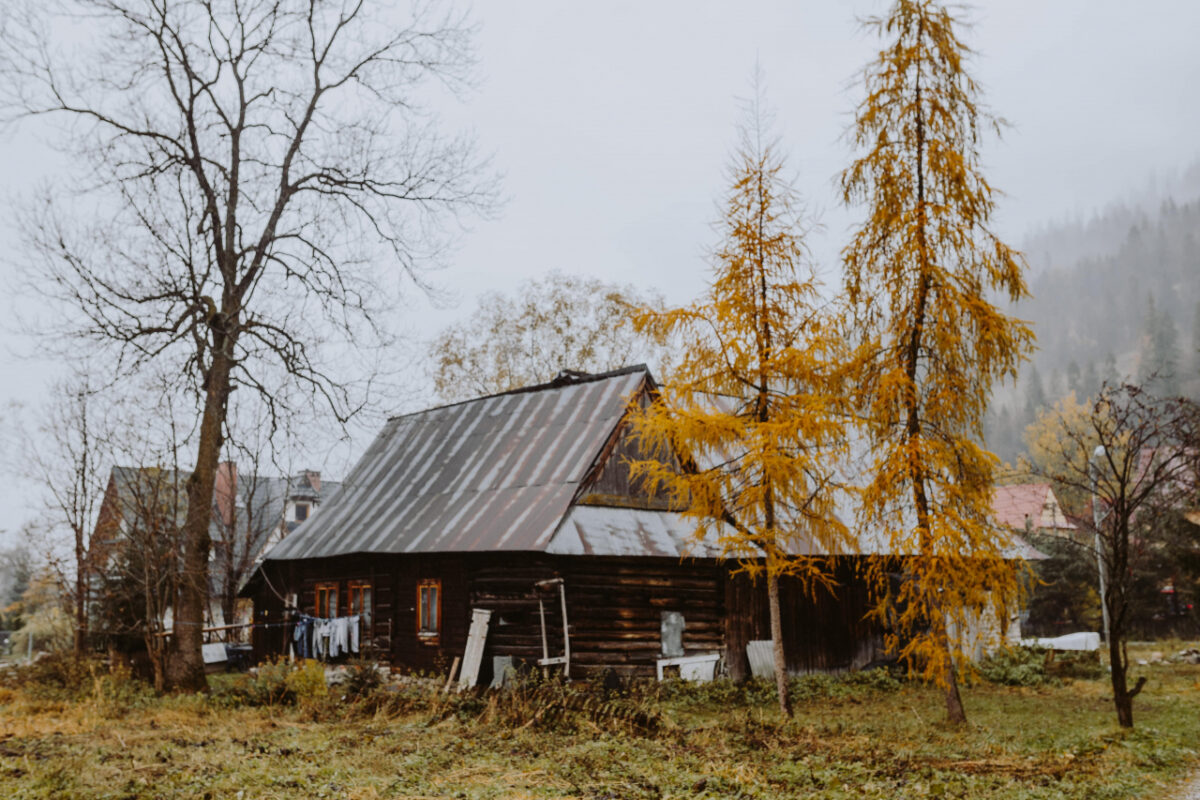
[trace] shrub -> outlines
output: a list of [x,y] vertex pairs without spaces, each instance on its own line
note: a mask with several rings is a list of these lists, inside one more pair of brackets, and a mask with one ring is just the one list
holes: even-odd
[[394,686],[381,686],[368,692],[353,703],[351,712],[359,716],[369,716],[377,714],[392,715],[403,715],[421,712],[427,712],[436,707],[440,708],[452,701],[440,692],[444,679],[427,680],[420,678],[409,678]]
[[677,680],[668,680],[659,685],[659,696],[664,701],[678,703],[686,707],[702,707],[755,706],[775,702],[775,685],[773,681],[759,678],[751,678],[741,683],[725,678],[720,678],[712,681],[702,683]]
[[1099,651],[1057,651],[1052,661],[1047,664],[1046,668],[1049,674],[1061,678],[1073,678],[1089,680],[1101,679],[1105,673],[1100,661]]
[[131,709],[144,707],[150,703],[155,696],[153,689],[148,683],[133,676],[130,669],[126,665],[117,663],[110,671],[105,669],[97,662],[92,662],[92,693],[91,700],[105,717],[114,718],[122,717]]
[[898,668],[877,667],[872,669],[853,672],[843,675],[840,680],[846,686],[873,691],[888,693],[900,690],[903,685],[903,672]]
[[659,727],[661,720],[650,695],[631,691],[616,693],[607,691],[597,682],[567,683],[557,676],[545,681],[535,673],[526,673],[509,682],[504,688],[483,692],[468,692],[447,697],[439,716],[443,718],[452,714],[464,720],[477,719],[510,728],[535,727],[540,729],[575,730],[582,720],[587,720],[589,729],[600,727],[639,733],[651,733]]
[[1046,652],[1043,648],[1018,646],[1020,647],[1002,648],[979,662],[977,669],[979,675],[989,682],[997,685],[1024,686],[1028,687],[1045,685],[1049,680],[1046,670]]
[[306,660],[286,674],[284,681],[286,686],[292,694],[296,702],[305,705],[312,705],[325,699],[329,695],[324,666],[320,662],[313,660]]
[[94,656],[77,656],[72,653],[54,653],[40,658],[29,664],[10,667],[5,673],[6,683],[11,686],[24,688],[30,695],[63,699],[81,699],[89,695],[94,689],[94,678],[99,670],[107,670],[103,660]]
[[[720,679],[705,683],[693,683],[675,680],[661,683],[660,696],[662,700],[692,707],[725,707],[770,705],[776,703],[776,688],[773,679],[752,678],[741,683]],[[902,681],[885,667],[839,675],[819,673],[790,677],[789,684],[793,699],[798,702],[827,698],[847,697],[874,691],[881,692],[897,691],[902,685]]]
[[382,686],[383,680],[377,667],[374,662],[360,660],[349,663],[342,687],[344,699],[351,700],[357,700],[366,697]]
[[253,672],[239,677],[228,689],[229,695],[237,701],[253,706],[271,706],[295,703],[295,695],[287,680],[293,668],[284,659],[262,662]]

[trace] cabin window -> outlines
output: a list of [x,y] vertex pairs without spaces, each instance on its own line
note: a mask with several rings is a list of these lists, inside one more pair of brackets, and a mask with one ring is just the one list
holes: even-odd
[[335,581],[328,583],[317,583],[315,589],[315,601],[314,616],[325,618],[338,617],[338,585]]
[[308,518],[309,512],[309,505],[306,503],[296,503],[294,510],[295,521],[302,522]]
[[417,589],[417,631],[420,638],[427,640],[436,641],[440,633],[441,615],[440,603],[441,599],[441,581],[436,579],[423,579],[418,582]]
[[372,610],[372,588],[370,582],[360,581],[353,581],[348,584],[349,615],[361,615],[365,624],[370,622]]

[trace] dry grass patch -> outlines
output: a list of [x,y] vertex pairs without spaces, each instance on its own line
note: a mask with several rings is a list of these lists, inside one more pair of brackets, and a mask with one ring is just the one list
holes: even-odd
[[964,691],[972,724],[967,730],[946,729],[937,691],[876,676],[808,681],[795,720],[781,720],[765,687],[634,685],[624,697],[605,697],[590,687],[525,687],[509,695],[446,697],[418,684],[345,702],[335,693],[297,705],[246,708],[222,680],[211,698],[156,698],[134,689],[93,686],[68,699],[17,687],[0,696],[0,780],[5,798],[254,798],[580,798],[588,800],[711,798],[1082,798],[1156,797],[1195,761],[1200,732],[1200,667],[1192,665],[1158,666],[1134,709],[1139,727],[1131,733],[1118,730],[1103,680],[1032,688],[977,685]]

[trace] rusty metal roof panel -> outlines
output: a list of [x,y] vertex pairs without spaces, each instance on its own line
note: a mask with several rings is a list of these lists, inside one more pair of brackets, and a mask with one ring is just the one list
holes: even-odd
[[592,463],[625,412],[628,398],[640,387],[648,372],[642,366],[431,409],[389,420],[335,495],[304,525],[267,554],[270,560],[313,558],[354,553],[392,553],[545,550]]

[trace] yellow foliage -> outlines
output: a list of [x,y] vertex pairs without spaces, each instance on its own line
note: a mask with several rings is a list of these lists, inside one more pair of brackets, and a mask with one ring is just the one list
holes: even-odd
[[324,667],[321,663],[315,660],[308,659],[304,661],[293,670],[288,673],[285,680],[287,688],[295,695],[297,702],[302,705],[315,703],[327,697],[328,691]]
[[1018,588],[1014,571],[1003,555],[1007,537],[988,523],[995,457],[983,448],[981,425],[993,381],[1012,375],[1032,348],[1033,336],[1027,324],[1007,316],[986,299],[994,292],[1015,300],[1026,295],[1022,256],[999,240],[989,228],[994,192],[980,171],[977,146],[982,129],[1001,125],[978,108],[978,88],[964,67],[972,52],[957,36],[955,15],[933,0],[898,0],[887,16],[866,23],[887,41],[864,73],[865,96],[850,135],[859,155],[841,177],[844,201],[866,205],[866,217],[843,252],[845,287],[855,312],[862,367],[853,384],[869,445],[869,481],[863,490],[859,525],[884,534],[891,553],[905,554],[906,581],[888,585],[888,565],[877,561],[870,570],[881,595],[875,613],[893,626],[892,644],[927,676],[952,687],[955,661],[964,657],[959,635],[972,615],[996,606],[1003,621]]
[[645,305],[662,305],[657,295],[644,295],[631,287],[552,272],[543,278],[526,281],[511,296],[492,292],[480,297],[477,309],[467,321],[445,328],[430,345],[435,391],[446,403],[552,380],[563,369],[597,372],[622,367],[641,360],[653,364],[661,375],[669,366],[669,342],[637,334],[630,324],[630,309]]
[[1088,499],[1088,492],[1067,480],[1068,476],[1086,475],[1088,462],[1096,445],[1100,444],[1100,434],[1092,428],[1091,419],[1093,409],[1091,400],[1077,401],[1073,391],[1057,401],[1052,409],[1043,409],[1024,432],[1024,438],[1032,463],[1030,472],[1043,478],[1048,477],[1053,481],[1056,495],[1071,514],[1082,513]]
[[697,535],[718,540],[727,556],[740,559],[749,571],[765,567],[770,578],[787,573],[808,583],[829,582],[827,561],[814,556],[845,551],[850,532],[835,515],[836,465],[845,450],[842,374],[846,348],[820,297],[818,280],[805,257],[806,226],[798,195],[784,177],[784,161],[773,142],[765,141],[757,106],[729,169],[730,187],[719,228],[724,236],[714,252],[713,282],[706,295],[692,306],[668,310],[644,309],[634,318],[639,330],[660,338],[679,337],[681,358],[672,375],[635,420],[634,430],[649,458],[632,464],[634,473],[697,521]]

